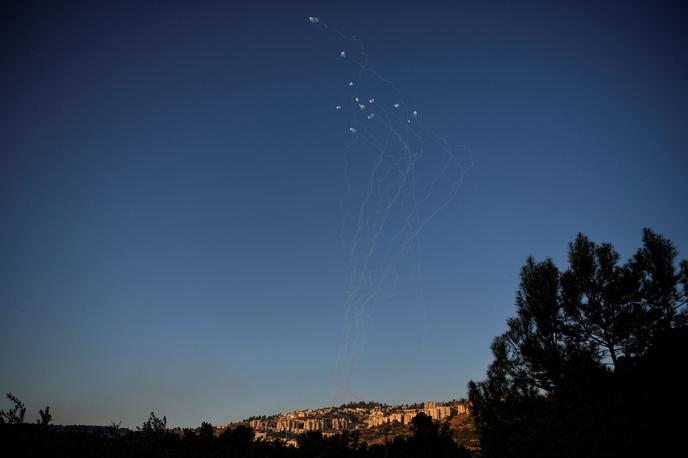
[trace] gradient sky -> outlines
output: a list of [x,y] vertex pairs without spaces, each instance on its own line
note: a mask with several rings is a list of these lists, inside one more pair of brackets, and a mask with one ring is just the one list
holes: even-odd
[[512,314],[519,269],[527,256],[551,257],[563,268],[568,244],[579,231],[612,244],[626,257],[639,246],[642,228],[649,226],[674,241],[684,258],[688,256],[688,84],[688,15],[676,2],[516,2],[512,1],[320,2],[93,2],[52,5],[3,1],[0,26],[2,57],[0,76],[0,393],[13,392],[27,403],[29,420],[48,403],[57,423],[138,425],[154,410],[174,425],[216,424],[258,415],[338,403],[332,378],[344,326],[343,302],[347,283],[346,249],[340,236],[345,179],[345,126],[333,111],[334,89],[344,76],[322,58],[338,51],[307,19],[311,14],[365,40],[371,65],[391,79],[422,112],[424,125],[469,149],[475,161],[456,199],[420,234],[421,257],[416,287],[424,292],[421,302],[393,291],[366,316],[366,337],[353,390],[362,399],[396,403],[464,397],[468,380],[482,377],[491,358],[488,345]]

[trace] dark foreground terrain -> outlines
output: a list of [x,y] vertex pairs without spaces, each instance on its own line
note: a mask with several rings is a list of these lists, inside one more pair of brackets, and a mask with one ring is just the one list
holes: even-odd
[[209,425],[195,431],[187,430],[181,435],[170,431],[152,421],[137,431],[124,431],[113,428],[104,428],[97,430],[74,431],[58,426],[26,424],[0,424],[0,442],[5,450],[14,450],[13,456],[32,457],[252,457],[454,457],[471,457],[470,453],[453,441],[448,430],[421,413],[414,420],[411,435],[404,438],[398,437],[388,443],[369,446],[355,434],[345,433],[325,438],[318,432],[308,432],[297,437],[298,447],[287,446],[279,442],[254,441],[254,432],[245,426],[228,429],[218,436],[213,435],[213,428]]

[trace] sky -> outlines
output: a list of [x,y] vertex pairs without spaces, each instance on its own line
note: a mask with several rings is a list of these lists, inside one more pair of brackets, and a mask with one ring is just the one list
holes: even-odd
[[[673,241],[684,259],[688,256],[688,153],[688,15],[678,2],[510,2],[457,0],[418,2],[93,2],[61,4],[3,2],[0,26],[2,61],[0,76],[0,393],[12,392],[27,404],[29,421],[47,404],[56,423],[140,425],[153,410],[173,425],[222,424],[251,416],[338,404],[345,398],[400,403],[465,397],[467,381],[482,378],[491,359],[489,345],[513,313],[519,270],[528,255],[551,259],[565,269],[567,245],[580,231],[598,242],[611,242],[625,258],[639,248],[642,228],[650,227]],[[343,100],[352,104],[346,87],[352,71],[338,61],[342,41],[334,29],[363,40],[369,66],[395,84],[408,107],[418,110],[417,128],[427,140],[445,139],[456,147],[466,168],[456,196],[433,195],[429,204],[444,204],[403,251],[390,226],[380,233],[380,247],[403,256],[391,266],[396,280],[379,285],[377,295],[353,323],[361,333],[344,375],[338,369],[349,320],[346,298],[351,286],[352,219],[360,205],[375,149],[360,135],[349,132],[351,117],[334,109]],[[441,166],[441,150],[428,147],[427,164]],[[390,196],[381,192],[370,212],[384,210]],[[429,171],[417,183],[431,183],[435,176]],[[364,230],[361,243],[378,242]],[[392,98],[375,102],[391,111]],[[385,260],[365,268],[383,270]],[[373,78],[380,91],[390,86]]]

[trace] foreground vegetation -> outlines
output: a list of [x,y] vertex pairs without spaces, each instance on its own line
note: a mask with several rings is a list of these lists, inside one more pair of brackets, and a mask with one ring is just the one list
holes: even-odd
[[356,433],[343,433],[326,438],[319,432],[307,432],[297,437],[298,447],[287,446],[280,442],[254,441],[254,431],[242,425],[228,430],[214,437],[212,425],[205,423],[197,430],[185,430],[183,435],[176,434],[167,429],[165,420],[152,415],[138,431],[124,432],[114,427],[99,433],[66,431],[59,427],[37,424],[0,424],[0,444],[18,452],[17,456],[110,457],[280,457],[288,458],[313,457],[349,457],[372,458],[397,457],[401,458],[428,457],[464,458],[470,456],[468,451],[458,446],[452,439],[449,431],[422,413],[413,420],[412,434],[406,438],[397,437],[386,445],[375,445],[368,447],[366,443],[360,442]]
[[671,242],[650,230],[644,230],[642,247],[622,265],[618,254],[610,244],[596,244],[581,234],[569,246],[569,269],[561,273],[550,259],[538,263],[529,257],[521,272],[521,284],[516,296],[516,316],[507,321],[507,331],[493,340],[494,362],[489,366],[486,381],[469,383],[469,395],[484,457],[555,457],[672,456],[683,447],[683,420],[678,420],[686,410],[685,383],[685,364],[688,354],[687,304],[688,300],[688,262],[676,263],[677,252]]

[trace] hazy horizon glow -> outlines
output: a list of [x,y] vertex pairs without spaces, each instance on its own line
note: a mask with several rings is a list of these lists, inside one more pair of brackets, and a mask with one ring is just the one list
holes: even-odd
[[364,314],[361,344],[349,386],[349,398],[397,404],[464,397],[468,380],[482,378],[491,359],[489,345],[512,314],[519,270],[528,255],[551,258],[565,268],[567,245],[579,231],[612,244],[626,257],[640,245],[642,227],[650,227],[674,241],[683,258],[688,257],[688,186],[688,85],[686,12],[680,2],[557,2],[543,7],[542,2],[457,1],[407,4],[355,1],[340,5],[256,1],[198,6],[173,2],[163,7],[124,1],[114,5],[48,5],[26,2],[3,6],[0,46],[5,57],[0,78],[0,253],[0,395],[11,391],[26,403],[29,421],[47,404],[56,423],[140,425],[153,410],[173,425],[221,424],[251,416],[339,404],[335,366],[346,325],[345,306],[350,246],[343,234],[351,188],[351,136],[335,108],[348,79],[335,64],[341,50],[314,28],[310,15],[364,39],[371,65],[398,86],[426,128],[469,151],[474,163],[454,200],[419,234],[413,257],[399,264],[397,279]]

